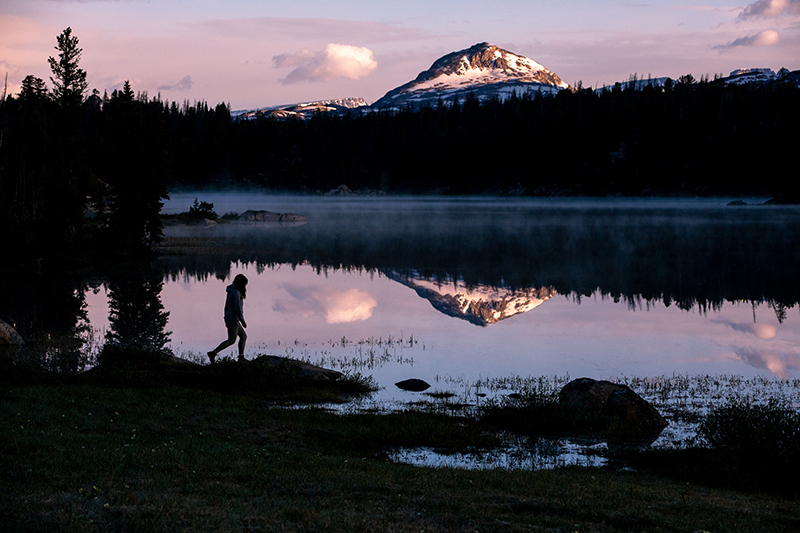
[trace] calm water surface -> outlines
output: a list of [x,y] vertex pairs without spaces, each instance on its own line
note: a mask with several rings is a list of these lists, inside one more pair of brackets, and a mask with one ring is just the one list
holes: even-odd
[[[148,276],[164,281],[157,296],[168,314],[169,345],[177,354],[200,359],[225,336],[222,315],[226,286],[238,272],[250,278],[245,308],[248,325],[248,358],[264,353],[286,355],[331,367],[371,374],[383,389],[378,399],[410,400],[416,395],[398,390],[393,383],[411,377],[427,380],[434,390],[462,393],[514,376],[566,375],[605,378],[707,373],[791,379],[800,377],[800,317],[796,274],[800,259],[800,210],[793,207],[726,207],[728,200],[681,200],[403,199],[284,197],[242,193],[174,193],[164,212],[185,212],[196,198],[213,203],[217,214],[253,209],[306,215],[309,221],[302,225],[223,225],[207,228],[168,227],[166,235],[200,239],[217,251],[211,257],[171,256],[157,260]],[[109,296],[115,280],[106,280],[86,294],[88,318],[94,328],[110,329]]]

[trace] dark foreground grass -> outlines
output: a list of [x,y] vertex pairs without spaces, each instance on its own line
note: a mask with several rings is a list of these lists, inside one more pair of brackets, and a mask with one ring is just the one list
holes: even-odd
[[800,512],[797,501],[770,495],[716,489],[632,471],[574,468],[551,471],[476,471],[422,468],[389,463],[382,452],[387,444],[483,442],[468,423],[422,415],[363,415],[342,417],[316,409],[278,409],[258,398],[185,388],[111,388],[74,384],[0,388],[0,531],[452,531],[556,531],[560,532],[723,531],[800,531]]

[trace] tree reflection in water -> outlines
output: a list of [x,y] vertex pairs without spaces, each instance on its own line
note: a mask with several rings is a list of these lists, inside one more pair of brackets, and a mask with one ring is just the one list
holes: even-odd
[[164,308],[160,296],[164,283],[164,274],[146,263],[133,266],[130,269],[110,277],[107,283],[109,299],[109,317],[110,329],[106,333],[106,341],[114,343],[156,350],[162,350],[170,340],[170,332],[166,331],[169,314]]
[[0,318],[14,327],[29,345],[35,346],[39,363],[53,371],[72,373],[84,370],[89,362],[85,356],[85,345],[90,334],[85,305],[85,292],[88,282],[81,276],[64,272],[55,272],[47,274],[16,272],[0,276]]
[[[800,265],[800,208],[753,206],[741,208],[722,205],[701,206],[691,203],[647,201],[584,201],[506,200],[390,201],[304,200],[294,208],[291,199],[253,198],[253,208],[263,207],[263,202],[282,202],[284,211],[296,209],[308,216],[308,224],[296,227],[272,227],[253,225],[232,225],[209,228],[167,228],[167,235],[190,255],[166,257],[158,262],[170,276],[225,277],[233,262],[250,263],[262,268],[281,264],[310,264],[320,272],[330,269],[363,269],[370,272],[391,271],[400,276],[459,283],[467,287],[518,289],[552,287],[560,294],[573,296],[576,301],[597,293],[635,307],[641,302],[661,302],[684,309],[716,310],[726,301],[769,302],[782,322],[788,308],[800,301],[800,277],[795,275]],[[193,250],[217,250],[215,254],[191,255]]]

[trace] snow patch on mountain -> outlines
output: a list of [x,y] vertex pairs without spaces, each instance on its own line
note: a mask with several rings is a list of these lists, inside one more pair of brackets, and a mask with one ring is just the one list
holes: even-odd
[[232,118],[246,120],[254,120],[261,117],[278,118],[284,119],[291,118],[307,119],[317,113],[340,112],[344,112],[362,107],[366,108],[370,105],[362,98],[352,97],[354,98],[334,99],[277,106],[235,111],[231,112]]
[[751,83],[766,83],[774,81],[778,79],[778,75],[771,69],[767,68],[745,68],[732,71],[728,77],[724,78],[725,84],[741,85]]

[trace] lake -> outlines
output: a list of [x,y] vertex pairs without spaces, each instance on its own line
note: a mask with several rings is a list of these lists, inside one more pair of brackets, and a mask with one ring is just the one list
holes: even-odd
[[[52,369],[75,372],[92,364],[82,353],[95,353],[105,339],[169,347],[176,355],[202,363],[226,334],[222,318],[226,287],[239,272],[249,277],[245,310],[248,327],[247,358],[268,354],[288,356],[338,370],[372,376],[381,390],[371,397],[339,408],[344,410],[391,409],[424,402],[455,410],[526,389],[557,390],[569,379],[583,376],[627,382],[666,414],[670,424],[655,445],[680,445],[693,439],[696,414],[732,395],[779,396],[800,407],[800,207],[759,205],[764,199],[753,199],[743,206],[728,206],[730,199],[659,199],[379,198],[268,195],[249,192],[174,192],[164,208],[165,214],[189,211],[195,199],[213,203],[217,214],[258,210],[304,215],[307,221],[290,223],[220,223],[215,226],[166,226],[168,252],[148,263],[97,266],[84,272],[24,275],[0,280],[0,316],[13,323],[24,337],[45,343]],[[490,466],[542,467],[542,461],[596,464],[596,450],[562,440],[545,452],[515,445]],[[471,465],[476,458],[437,457],[431,450],[398,451],[396,459],[413,463]],[[414,377],[432,384],[426,393],[402,391],[394,383]],[[233,347],[221,355],[235,357]]]
[[[221,224],[214,227],[167,227],[167,237],[201,240],[213,253],[203,256],[167,256],[156,260],[147,276],[163,280],[158,297],[168,315],[169,345],[175,353],[199,360],[225,336],[222,315],[226,286],[238,272],[249,277],[245,313],[248,324],[248,358],[264,353],[285,355],[336,368],[370,374],[383,389],[378,397],[403,400],[415,397],[393,385],[412,376],[433,384],[432,390],[462,394],[516,376],[560,376],[606,378],[684,374],[718,374],[796,379],[800,368],[800,327],[798,266],[800,262],[800,210],[796,207],[728,206],[729,199],[674,199],[348,198],[193,192],[175,193],[163,209],[166,214],[187,211],[195,199],[213,203],[218,214],[259,210],[306,215],[307,224]],[[86,293],[87,317],[93,328],[109,329],[109,279]]]

